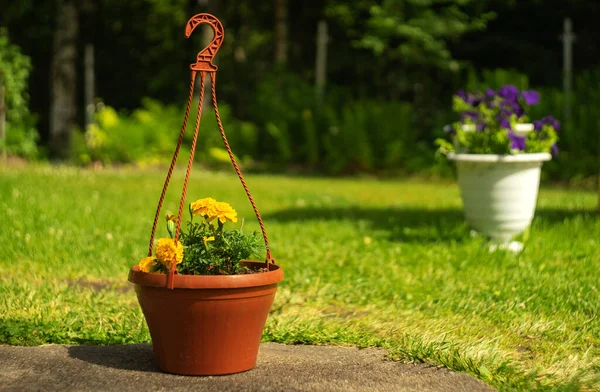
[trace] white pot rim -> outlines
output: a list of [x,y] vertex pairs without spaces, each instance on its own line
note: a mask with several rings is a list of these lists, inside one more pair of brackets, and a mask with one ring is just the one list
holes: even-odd
[[534,130],[534,124],[532,123],[517,123],[516,125],[515,123],[515,128],[514,130],[518,132],[529,132]]
[[[517,123],[512,131],[518,135],[520,136],[524,136],[528,133],[534,130],[534,124],[532,123]],[[476,125],[474,124],[462,124],[461,127],[463,131],[468,132],[475,132],[476,130]]]
[[529,153],[510,155],[486,154],[461,154],[449,153],[447,156],[449,160],[455,161],[472,162],[500,162],[504,163],[519,162],[539,162],[551,160],[552,156],[548,153]]

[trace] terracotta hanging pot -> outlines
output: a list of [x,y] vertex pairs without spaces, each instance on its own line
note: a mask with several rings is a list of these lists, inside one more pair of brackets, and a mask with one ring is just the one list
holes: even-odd
[[[135,284],[135,290],[150,331],[157,365],[161,370],[171,373],[190,375],[219,375],[235,373],[249,370],[255,366],[263,328],[276,292],[278,282],[283,281],[283,270],[275,264],[268,264],[269,271],[242,275],[205,276],[177,275],[174,281],[174,289],[166,288],[167,275],[141,272],[137,266],[133,267],[129,274],[129,281]],[[250,269],[265,268],[265,262],[245,262]]]
[[203,105],[205,78],[210,75],[212,83],[211,97],[220,133],[234,168],[253,208],[261,229],[266,249],[266,262],[248,261],[242,263],[255,273],[235,275],[213,275],[207,276],[178,274],[176,256],[167,274],[143,272],[136,265],[129,271],[129,281],[134,283],[138,299],[149,328],[158,367],[166,372],[188,375],[218,375],[235,373],[249,370],[255,366],[264,325],[277,289],[277,284],[283,280],[283,272],[272,257],[265,228],[259,212],[229,145],[220,119],[215,90],[216,67],[212,61],[223,40],[224,34],[222,25],[214,16],[207,14],[197,14],[188,21],[185,33],[188,38],[197,26],[203,23],[209,24],[215,32],[212,42],[198,54],[196,63],[191,65],[190,94],[178,143],[169,169],[158,205],[150,238],[148,254],[151,257],[158,218],[183,139],[194,93],[196,76],[200,75],[200,93],[198,111],[177,219],[174,243],[178,243],[184,204],[195,151]]

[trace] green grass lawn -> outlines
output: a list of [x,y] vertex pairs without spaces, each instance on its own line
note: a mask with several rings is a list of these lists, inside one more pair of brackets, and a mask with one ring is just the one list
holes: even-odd
[[[541,189],[536,217],[521,255],[500,251],[490,254],[486,240],[471,234],[463,219],[458,188],[453,182],[312,179],[271,176],[248,176],[247,180],[265,220],[274,256],[287,275],[281,284],[262,339],[286,343],[379,346],[386,348],[393,359],[438,364],[471,374],[502,390],[596,390],[600,388],[600,278],[600,221],[593,211],[597,195],[588,191]],[[51,343],[119,344],[150,341],[148,331],[127,278],[128,268],[145,256],[154,212],[166,171],[103,170],[99,171],[28,166],[0,169],[0,266],[0,343],[20,345]],[[188,201],[208,196],[231,203],[246,220],[244,228],[259,229],[236,175],[195,171],[191,178]],[[176,212],[183,175],[181,168],[173,179],[163,212]],[[158,235],[167,236],[161,225]]]

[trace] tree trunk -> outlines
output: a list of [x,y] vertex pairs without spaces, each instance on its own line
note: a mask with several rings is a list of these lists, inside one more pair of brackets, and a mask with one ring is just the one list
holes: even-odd
[[275,0],[275,64],[284,64],[287,62],[288,32],[288,0]]
[[83,86],[84,92],[85,130],[89,125],[94,124],[96,88],[95,61],[95,44],[97,11],[98,9],[98,0],[83,0],[81,3],[80,13],[79,17],[81,21],[81,28],[79,34],[85,44],[83,60],[84,69]]
[[597,212],[600,214],[600,172],[599,170],[597,177],[598,196]]
[[70,148],[70,136],[73,129],[76,125],[77,117],[76,90],[77,70],[76,66],[77,54],[77,39],[79,30],[78,21],[78,12],[75,0],[57,0],[57,12],[50,80],[51,88],[50,125],[50,141],[49,145],[51,153],[54,158],[64,159],[68,157]]
[[5,145],[6,137],[6,133],[5,129],[6,123],[6,110],[4,94],[4,88],[3,77],[0,72],[0,146],[1,152],[0,152],[2,160],[6,160],[6,143]]
[[86,128],[94,122],[95,106],[94,99],[95,101],[95,76],[94,45],[90,43],[85,45],[84,60],[84,94],[85,122]]

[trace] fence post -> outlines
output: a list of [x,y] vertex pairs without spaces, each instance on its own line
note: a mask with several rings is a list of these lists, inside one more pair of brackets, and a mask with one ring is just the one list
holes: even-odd
[[317,32],[316,47],[315,78],[315,93],[317,102],[321,102],[323,97],[325,82],[326,84],[326,67],[327,55],[328,33],[327,23],[322,20],[318,22]]
[[567,123],[571,117],[571,100],[572,80],[573,44],[577,36],[573,33],[572,22],[570,18],[565,18],[563,25],[563,33],[561,36],[563,43],[563,84],[565,100],[564,115],[564,122]]
[[94,54],[94,44],[88,44],[85,46],[84,59],[85,76],[84,83],[85,107],[85,114],[86,128],[93,123],[94,119],[95,107],[94,101],[95,93],[95,78],[94,69],[95,65]]

